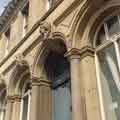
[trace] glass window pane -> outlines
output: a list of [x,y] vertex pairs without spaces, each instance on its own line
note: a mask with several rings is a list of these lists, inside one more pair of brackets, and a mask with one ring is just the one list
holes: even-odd
[[119,23],[118,18],[119,17],[115,16],[113,17],[107,21],[106,21],[108,29],[109,35],[111,37],[115,34],[116,34],[120,33],[120,27]]
[[52,111],[53,116],[53,120],[71,120],[72,117],[71,116],[72,109],[71,106],[71,98],[70,91],[70,87],[69,83],[68,83],[64,84],[64,85],[57,88],[52,91],[53,97],[53,113]]
[[28,95],[24,97],[23,100],[23,107],[22,120],[27,120],[28,107]]
[[103,25],[98,33],[97,42],[96,41],[96,46],[103,44],[106,40],[105,34],[104,25]]
[[104,107],[106,116],[106,120],[120,120],[120,74],[118,68],[117,60],[115,55],[115,51],[113,45],[112,45],[107,48],[99,52],[98,54],[100,69],[100,78],[102,86],[103,99],[104,103]]

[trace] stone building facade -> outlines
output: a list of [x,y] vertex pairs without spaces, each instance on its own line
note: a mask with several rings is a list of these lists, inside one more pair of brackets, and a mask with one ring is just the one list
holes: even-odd
[[5,9],[0,18],[0,120],[120,120],[120,73],[120,50],[119,52],[120,42],[119,38],[120,34],[120,0],[12,0]]

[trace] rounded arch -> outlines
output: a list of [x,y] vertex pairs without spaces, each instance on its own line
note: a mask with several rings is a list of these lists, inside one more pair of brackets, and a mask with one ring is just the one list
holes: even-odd
[[45,75],[44,77],[47,77],[45,76],[47,75],[43,74],[44,72],[45,74],[44,63],[47,57],[51,51],[54,51],[58,53],[59,54],[65,54],[67,51],[67,47],[65,41],[65,37],[63,33],[58,32],[54,32],[53,34],[52,32],[52,37],[45,40],[43,42],[39,47],[38,52],[37,50],[36,56],[34,62],[33,70],[34,74],[35,74],[40,77],[41,77],[41,75]]
[[19,63],[16,62],[16,64],[14,68],[10,77],[9,86],[8,87],[8,91],[9,93],[7,94],[11,95],[18,94],[22,94],[22,89],[25,83],[29,80],[30,81],[31,76],[30,72],[30,68],[28,63],[26,62],[28,61],[23,60],[21,61],[17,62]]
[[81,47],[87,44],[88,46],[88,43],[91,47],[93,45],[93,41],[95,36],[96,31],[104,19],[106,19],[106,16],[109,16],[116,13],[120,11],[120,2],[116,0],[117,1],[110,1],[106,2],[98,9],[94,8],[90,5],[88,4],[85,6],[83,11],[82,12],[82,16],[81,13],[81,9],[76,16],[75,20],[72,22],[75,22],[72,27],[72,31],[71,32],[73,41],[72,43],[72,47],[80,48]]

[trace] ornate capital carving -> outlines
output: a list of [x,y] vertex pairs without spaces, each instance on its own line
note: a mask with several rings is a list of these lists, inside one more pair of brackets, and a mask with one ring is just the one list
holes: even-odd
[[24,57],[22,54],[23,53],[20,53],[16,55],[15,58],[15,64],[19,66],[25,66],[26,64]]
[[43,77],[37,77],[37,76],[32,74],[32,79],[31,77],[32,81],[32,86],[50,86],[51,85],[51,81],[47,80]]
[[12,96],[7,96],[7,101],[9,102],[13,102],[11,103],[16,102],[20,102],[21,100],[21,96],[19,95],[10,95]]
[[80,59],[80,50],[76,48],[72,48],[71,50],[67,52],[64,56],[69,58],[70,59]]
[[45,21],[44,21],[40,23],[40,31],[41,37],[42,35],[44,39],[48,38],[50,36],[51,30],[51,24]]
[[94,54],[94,51],[95,53],[94,49],[89,46],[86,46],[80,49],[74,48],[73,48],[65,54],[65,57],[67,57],[71,59],[81,59],[87,56],[92,56],[93,58]]
[[87,56],[95,57],[94,56],[95,51],[92,47],[88,46],[86,46],[80,49],[80,53],[81,59]]

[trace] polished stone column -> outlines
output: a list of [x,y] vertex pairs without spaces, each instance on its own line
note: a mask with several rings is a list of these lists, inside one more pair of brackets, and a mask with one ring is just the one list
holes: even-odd
[[5,116],[5,120],[11,120],[12,118],[13,106],[14,100],[12,96],[8,96],[7,98],[7,102]]
[[72,104],[73,120],[100,120],[100,111],[99,100],[97,84],[96,73],[95,67],[94,50],[88,46],[85,47],[81,49],[72,48],[72,49],[65,55],[68,56],[70,61],[71,67],[71,80],[72,98]]
[[85,120],[84,115],[85,117],[84,112],[85,105],[84,94],[84,90],[82,81],[80,75],[80,53],[78,52],[81,52],[77,49],[74,48],[72,49],[67,53],[66,54],[65,56],[69,58],[71,67],[71,83],[72,99],[72,120]]
[[10,120],[20,120],[20,116],[21,108],[21,96],[17,95],[14,95],[13,98],[14,102],[13,104],[13,108],[12,112],[13,110],[12,115],[12,119]]
[[34,76],[33,75],[32,82],[31,98],[30,114],[30,120],[51,120],[51,102],[52,104],[51,99],[51,90],[50,85],[51,85],[50,81],[46,80],[42,78],[38,78]]
[[80,55],[81,59],[80,60],[80,70],[81,76],[80,78],[83,82],[84,80],[84,86],[85,102],[86,116],[87,120],[101,120],[100,111],[100,106],[99,102],[98,89],[97,83],[96,70],[95,63],[95,59],[94,55],[95,57],[94,49],[88,46],[83,47],[85,48],[80,49]]

